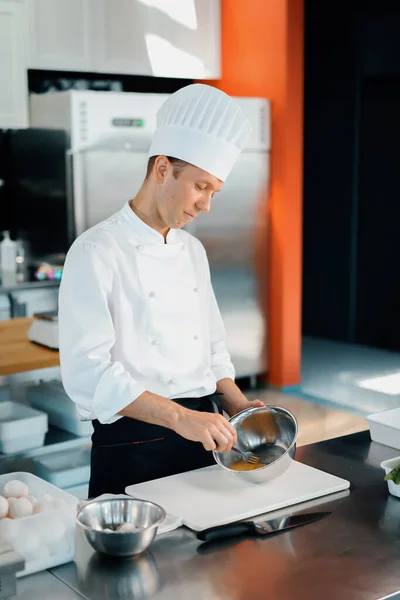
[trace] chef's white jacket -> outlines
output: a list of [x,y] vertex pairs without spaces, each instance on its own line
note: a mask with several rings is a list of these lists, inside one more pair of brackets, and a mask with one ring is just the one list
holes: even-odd
[[67,255],[59,295],[59,343],[62,379],[66,392],[75,403],[81,419],[97,419],[102,423],[112,423],[121,417],[118,413],[146,390],[168,398],[201,397],[215,392],[216,382],[223,378],[234,378],[235,374],[225,342],[225,331],[211,283],[208,261],[202,243],[184,230],[169,230],[166,244],[162,235],[139,219],[127,203],[119,212],[82,234],[72,245]]

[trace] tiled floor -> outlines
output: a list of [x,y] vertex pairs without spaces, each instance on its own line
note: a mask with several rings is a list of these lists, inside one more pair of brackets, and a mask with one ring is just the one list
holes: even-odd
[[285,393],[269,390],[258,393],[252,393],[248,396],[252,398],[259,396],[267,403],[275,403],[292,411],[299,420],[299,433],[298,444],[302,445],[360,431],[369,428],[365,416],[400,406],[400,353],[341,343],[333,341],[313,338],[303,338],[302,377],[301,385]]
[[250,399],[258,398],[269,404],[280,406],[289,410],[294,414],[298,421],[299,425],[298,446],[300,446],[340,436],[358,432],[369,428],[366,420],[362,417],[348,412],[344,410],[337,410],[330,407],[319,404],[309,400],[288,395],[278,391],[263,390],[245,394]]
[[[393,352],[313,338],[303,338],[302,381],[298,392],[300,396],[313,397],[323,402],[327,401],[343,407],[347,410],[363,415],[382,411],[400,406],[400,354]],[[373,379],[397,374],[398,382],[386,387],[386,393],[360,387],[359,382],[366,379]]]
[[299,423],[298,446],[356,432],[369,428],[365,418],[369,414],[379,412],[400,406],[400,354],[381,350],[314,338],[304,338],[303,343],[302,370],[302,380],[301,385],[285,392],[268,390],[248,393],[247,396],[252,399],[258,397],[268,404],[275,404],[285,407],[294,413]]

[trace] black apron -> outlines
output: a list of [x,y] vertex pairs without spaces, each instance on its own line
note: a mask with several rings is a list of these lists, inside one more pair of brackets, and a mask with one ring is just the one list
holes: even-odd
[[[215,464],[212,452],[206,451],[201,443],[187,440],[170,429],[125,417],[111,424],[102,424],[97,420],[93,421],[94,432],[92,436],[91,471],[89,486],[89,498],[94,498],[104,493],[123,494],[127,486],[208,466]],[[200,398],[173,400],[186,408],[203,412],[221,412],[217,394]]]

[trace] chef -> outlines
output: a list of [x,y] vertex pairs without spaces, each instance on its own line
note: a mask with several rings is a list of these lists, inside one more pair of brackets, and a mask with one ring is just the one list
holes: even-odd
[[85,232],[75,240],[67,255],[59,296],[59,340],[62,380],[67,393],[75,403],[81,419],[92,420],[93,428],[89,498],[105,493],[124,493],[125,486],[215,464],[211,450],[229,451],[237,440],[235,429],[223,415],[221,408],[230,416],[248,407],[264,405],[259,401],[249,402],[234,382],[234,371],[225,341],[225,332],[211,283],[209,266],[204,248],[198,240],[181,228],[203,212],[208,214],[251,131],[248,120],[240,108],[228,95],[210,86],[195,83],[181,89],[166,100],[157,114],[157,128],[151,145],[146,178],[137,195],[118,212]]

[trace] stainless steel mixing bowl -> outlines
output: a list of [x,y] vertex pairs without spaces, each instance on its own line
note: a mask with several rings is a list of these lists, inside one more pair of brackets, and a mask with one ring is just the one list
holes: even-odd
[[[164,509],[158,505],[147,501],[131,498],[95,500],[85,505],[79,512],[77,516],[77,523],[82,528],[89,543],[93,549],[103,554],[111,556],[128,557],[139,554],[146,550],[153,540],[157,532],[158,527],[166,517]],[[124,523],[132,523],[137,530],[133,532],[116,532],[117,527]],[[109,528],[113,531],[104,531]]]
[[240,459],[240,455],[231,451],[223,453],[213,451],[216,462],[223,468],[236,476],[255,483],[267,482],[281,475],[290,465],[295,456],[298,431],[297,421],[293,414],[283,408],[275,406],[266,406],[258,408],[249,408],[232,417],[229,422],[234,426],[237,431],[238,437],[237,448],[242,451],[250,451],[267,464],[254,470],[246,471],[233,470],[232,465]]

